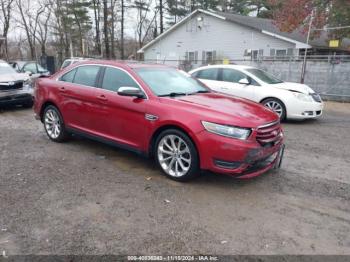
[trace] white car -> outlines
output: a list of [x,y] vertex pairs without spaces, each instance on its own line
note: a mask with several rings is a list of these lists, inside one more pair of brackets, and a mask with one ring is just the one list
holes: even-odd
[[240,65],[215,65],[211,66],[207,66],[196,69],[189,72],[192,76],[197,78],[209,87],[215,91],[248,99],[262,104],[274,111],[280,116],[281,120],[288,119],[302,119],[317,118],[321,116],[324,105],[319,95],[314,92],[311,88],[303,84],[288,82],[284,82],[278,79],[264,71],[253,67]]

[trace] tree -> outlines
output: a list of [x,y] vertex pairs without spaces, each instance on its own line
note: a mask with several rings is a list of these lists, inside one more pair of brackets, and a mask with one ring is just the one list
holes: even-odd
[[37,33],[40,17],[45,11],[47,7],[47,5],[45,2],[41,1],[38,2],[37,8],[33,8],[30,0],[16,0],[16,4],[20,17],[21,18],[17,21],[25,32],[30,52],[30,56],[33,60],[37,58],[36,53],[36,48],[35,50],[36,45]]
[[99,0],[92,0],[91,3],[92,4],[91,7],[93,9],[94,15],[95,36],[95,39],[96,45],[95,45],[97,53],[98,54],[102,55],[101,50],[101,35],[100,26],[101,8],[101,1]]
[[[7,38],[8,32],[10,28],[10,23],[13,5],[14,0],[0,0],[0,9],[1,11],[0,22],[2,25],[2,32],[0,35],[1,36],[4,38],[4,44],[3,42],[5,54],[6,59],[8,59],[8,43]],[[0,41],[0,51],[2,48],[2,44]]]
[[[342,25],[350,25],[350,0],[291,0],[287,1],[279,0],[270,0],[270,4],[277,7],[274,12],[273,16],[276,22],[276,25],[283,31],[290,32],[300,28],[305,32],[308,30],[308,26],[312,13],[314,18],[312,24],[312,29],[318,28],[339,26]],[[334,37],[350,37],[350,29],[340,30],[342,29],[334,31],[328,33]],[[320,31],[315,31],[313,35],[317,34]]]

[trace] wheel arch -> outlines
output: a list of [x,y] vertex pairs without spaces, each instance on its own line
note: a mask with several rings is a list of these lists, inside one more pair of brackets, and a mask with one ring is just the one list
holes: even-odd
[[283,108],[284,107],[286,115],[286,117],[288,112],[285,101],[284,100],[274,96],[268,96],[266,97],[265,97],[258,102],[261,104],[262,104],[262,102],[268,99],[274,99],[279,100],[282,104]]
[[42,105],[40,109],[40,119],[42,123],[43,121],[43,115],[46,107],[50,106],[51,105],[57,108],[61,114],[60,108],[59,110],[58,106],[55,103],[50,100],[46,100],[48,101],[45,101]]
[[194,137],[193,133],[189,130],[186,128],[181,126],[181,125],[174,123],[169,123],[158,127],[153,133],[150,140],[148,150],[148,155],[151,157],[153,157],[154,150],[156,141],[159,135],[164,131],[170,129],[175,129],[184,133],[190,138],[194,145],[197,151],[197,152],[199,163],[200,165],[200,153],[198,145],[198,143]]

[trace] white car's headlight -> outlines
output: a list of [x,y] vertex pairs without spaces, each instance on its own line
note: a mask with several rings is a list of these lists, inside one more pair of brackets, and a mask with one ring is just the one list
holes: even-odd
[[202,120],[202,124],[206,130],[212,133],[213,133],[224,136],[238,139],[245,140],[249,137],[252,131],[251,129],[224,125],[203,121]]
[[296,92],[292,92],[295,97],[300,100],[306,102],[312,102],[314,101],[312,97],[309,95],[301,93]]
[[33,84],[31,80],[32,79],[26,79],[25,81],[24,79],[23,86],[27,88],[32,88],[32,84]]

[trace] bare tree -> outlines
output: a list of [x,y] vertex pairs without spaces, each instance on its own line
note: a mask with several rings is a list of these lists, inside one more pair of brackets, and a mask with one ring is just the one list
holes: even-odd
[[41,55],[46,55],[46,45],[48,37],[49,29],[49,23],[52,13],[51,9],[49,8],[48,8],[50,3],[48,1],[47,4],[45,6],[45,15],[44,15],[39,19],[38,28],[38,34],[35,35],[35,36],[41,47]]
[[151,15],[151,7],[153,0],[136,0],[133,6],[131,6],[137,10],[137,20],[136,31],[137,39],[139,47],[140,49],[144,45],[145,41],[149,35],[149,34],[154,23],[153,23],[156,18],[159,8],[157,8]]
[[18,21],[21,26],[24,30],[27,38],[27,41],[29,46],[31,59],[36,59],[36,36],[39,24],[40,17],[45,11],[47,7],[45,3],[41,2],[36,3],[38,4],[36,8],[33,5],[30,0],[16,0],[16,4],[20,17]]
[[[1,12],[0,21],[2,25],[2,31],[1,35],[3,36],[4,40],[4,50],[6,59],[8,59],[8,44],[7,37],[10,26],[11,15],[12,11],[13,5],[14,0],[0,0],[0,6]],[[0,43],[0,50],[2,49],[1,42]]]

